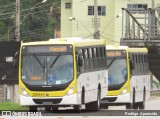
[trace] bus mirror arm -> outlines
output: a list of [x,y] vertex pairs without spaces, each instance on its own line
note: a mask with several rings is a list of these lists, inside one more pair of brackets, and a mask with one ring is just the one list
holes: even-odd
[[18,66],[19,53],[19,52],[18,50],[15,54],[14,58],[13,59],[13,63],[12,61],[13,65],[14,68]]

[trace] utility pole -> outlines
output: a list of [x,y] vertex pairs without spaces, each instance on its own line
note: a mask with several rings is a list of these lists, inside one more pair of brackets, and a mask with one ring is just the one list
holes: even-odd
[[19,42],[20,40],[20,0],[16,0],[16,26],[15,33],[16,41]]
[[152,0],[152,10],[154,7],[154,0]]
[[94,39],[99,39],[100,35],[99,37],[99,30],[98,17],[98,9],[97,0],[94,0]]

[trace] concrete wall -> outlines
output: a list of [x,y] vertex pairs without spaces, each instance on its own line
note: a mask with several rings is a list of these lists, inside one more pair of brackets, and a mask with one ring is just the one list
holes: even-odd
[[[80,37],[87,38],[85,37],[93,38],[94,30],[94,24],[93,20],[94,16],[92,15],[93,16],[88,15],[88,6],[93,6],[94,4],[94,0],[74,0],[70,1],[72,0],[69,1],[72,2],[72,9],[68,10],[65,10],[64,8],[64,4],[70,0],[62,0],[61,3],[62,3],[61,10],[62,17],[61,18],[61,33],[62,37]],[[106,6],[106,16],[99,16],[100,22],[100,28],[99,26],[100,33],[102,36],[104,36],[100,38],[107,39],[108,43],[115,43],[111,40],[114,39],[114,24],[112,24],[110,23],[114,23],[113,20],[115,17],[115,0],[97,0],[98,4],[98,6]],[[68,17],[73,17],[76,19],[69,22]],[[108,29],[108,25],[109,26],[112,25],[113,28],[112,29]],[[101,32],[102,32],[103,32],[102,35]],[[104,30],[105,29],[107,30]]]
[[[88,5],[94,5],[94,0],[61,0],[62,4],[61,8],[62,13],[61,22],[61,31],[62,37],[87,37],[91,36],[94,32],[94,29],[92,19],[95,17],[93,16],[88,16]],[[100,20],[100,27],[99,29],[103,39],[107,39],[109,45],[110,44],[115,45],[119,45],[120,39],[122,36],[122,17],[116,18],[117,15],[122,14],[122,8],[127,8],[127,4],[148,4],[149,9],[152,5],[152,0],[97,0],[99,6],[102,5],[106,5],[106,16],[99,16]],[[64,6],[65,2],[71,2],[72,4],[72,9],[68,10],[64,9]],[[68,18],[69,17],[75,17],[75,20],[73,21],[69,21]],[[155,7],[158,5],[159,1],[160,0],[155,0]],[[138,13],[137,16],[139,15]]]
[[19,86],[17,85],[0,85],[0,102],[14,102],[19,103],[19,95],[18,90]]
[[0,102],[4,101],[4,86],[2,85],[0,85]]
[[72,8],[70,9],[65,9],[65,3],[72,3],[72,0],[61,0],[61,37],[71,37],[72,35],[72,23],[73,22],[69,21],[69,17],[72,16]]

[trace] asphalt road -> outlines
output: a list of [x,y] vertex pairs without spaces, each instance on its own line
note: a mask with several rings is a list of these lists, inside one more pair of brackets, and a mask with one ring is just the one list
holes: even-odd
[[[76,112],[72,109],[74,108],[60,108],[60,110],[59,111],[49,112],[41,111],[42,117],[23,117],[23,119],[28,119],[32,118],[37,119],[83,119],[103,119],[135,119],[133,118],[140,119],[158,119],[160,118],[160,97],[152,97],[147,101],[146,102],[146,106],[145,110],[127,110],[126,111],[125,106],[111,106],[110,105],[109,110],[91,111],[86,111],[84,108],[81,113],[74,113]],[[22,119],[22,117],[3,117],[2,119]],[[156,114],[159,115],[159,116],[156,116]],[[145,115],[145,117],[143,116],[141,115]],[[147,115],[148,114],[150,115]],[[1,117],[0,118],[1,119]]]

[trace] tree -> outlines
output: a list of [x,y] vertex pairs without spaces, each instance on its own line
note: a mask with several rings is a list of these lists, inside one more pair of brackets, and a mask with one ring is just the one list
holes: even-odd
[[[54,34],[55,28],[60,28],[60,0],[47,0],[47,2],[43,4],[39,3],[42,1],[40,0],[21,0],[21,7],[21,23],[20,27],[21,31],[20,30],[21,38],[19,38],[25,42],[30,41],[48,40],[50,38],[54,38]],[[1,12],[0,13],[0,41],[5,40],[15,40],[15,4],[16,0],[6,0],[4,1],[0,1],[1,6],[0,7]],[[2,4],[3,6],[1,10],[1,8]]]

